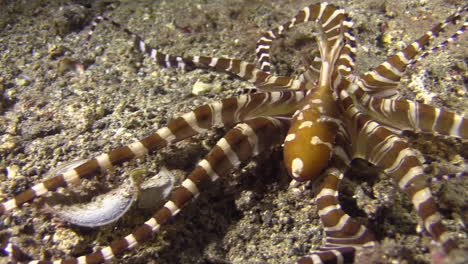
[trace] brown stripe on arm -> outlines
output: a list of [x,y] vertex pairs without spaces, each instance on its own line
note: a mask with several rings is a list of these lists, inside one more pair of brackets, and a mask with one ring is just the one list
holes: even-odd
[[221,114],[222,122],[225,126],[230,126],[242,120],[236,120],[235,114],[237,110],[239,110],[238,100],[240,100],[237,98],[231,98],[223,100],[222,101]]
[[401,76],[394,73],[394,72],[382,65],[378,65],[374,70],[378,73],[386,78],[396,82],[400,80]]
[[[197,121],[195,117],[191,117],[189,118],[187,114],[183,115],[183,116],[171,121],[167,126],[172,133],[175,137],[175,139],[171,142],[177,142],[190,137],[199,133],[195,127],[193,127],[197,125]],[[191,122],[196,122],[194,123]]]
[[264,84],[268,77],[272,76],[264,71],[258,70],[257,72],[256,70],[255,81],[253,83],[257,88],[261,89],[262,85]]
[[289,88],[293,80],[291,77],[279,76],[277,77],[271,76],[271,78],[266,78],[265,82],[259,85],[258,88],[264,90],[283,89]]
[[404,53],[405,57],[409,62],[407,65],[409,65],[411,62],[421,49],[422,46],[421,45],[419,42],[419,40],[417,40],[413,42],[405,48],[404,48],[402,52]]
[[256,68],[254,64],[248,63],[245,63],[241,64],[241,70],[239,74],[237,75],[239,76],[243,79],[245,80],[249,80],[254,76],[253,73]]
[[295,23],[295,24],[292,25],[297,25],[297,24],[305,22],[305,19],[307,19],[306,15],[306,11],[308,13],[310,13],[310,9],[311,9],[313,5],[306,7],[299,11],[297,15],[296,15],[294,19]]
[[258,89],[265,91],[274,91],[303,90],[307,90],[312,88],[310,87],[314,87],[313,83],[308,83],[300,79],[282,76],[267,76],[267,78],[261,83],[256,84]]
[[205,183],[209,182],[210,178],[210,174],[209,176],[208,173],[202,166],[198,165],[197,165],[187,178],[191,180],[197,187],[199,189],[203,189]]
[[[321,14],[319,13],[323,12],[323,8],[324,8],[329,5],[326,3],[322,3],[318,4],[313,4],[303,9],[306,13],[304,14],[306,15],[302,21],[314,21],[321,18]],[[307,14],[308,12],[308,16]]]
[[174,191],[169,200],[173,202],[177,206],[179,210],[187,204],[194,196],[188,189],[182,186],[176,190]]
[[160,149],[166,146],[167,146],[167,141],[162,138],[159,134],[155,133],[151,135],[146,137],[139,141],[149,150],[147,151],[154,151],[158,149]]
[[230,66],[229,71],[236,75],[240,72],[242,61],[240,60],[234,59],[233,61],[232,59],[232,64]]
[[172,214],[171,214],[170,210],[165,207],[164,207],[160,209],[153,215],[152,219],[153,218],[157,223],[157,224],[162,225],[166,224],[169,219],[170,219]]
[[450,135],[450,132],[455,122],[454,114],[447,111],[441,110],[440,110],[437,115],[437,119],[434,124],[433,129],[433,131],[439,133],[443,135]]
[[134,158],[135,158],[135,155],[128,146],[123,146],[125,147],[120,147],[108,153],[109,159],[111,163],[113,166],[121,164]]
[[35,198],[37,197],[35,193],[32,189],[29,189],[15,196],[14,199],[15,202],[17,207],[19,207],[23,205],[25,203],[31,201]]
[[[48,191],[54,191],[57,189],[61,187],[66,187],[68,186],[66,180],[65,180],[63,175],[58,175],[56,176],[51,178],[44,181],[43,183],[45,187]],[[76,170],[78,168],[75,168],[75,172]],[[97,173],[99,173],[98,171]]]
[[218,58],[216,64],[214,65],[208,65],[212,67],[214,66],[214,70],[220,72],[224,72],[233,74],[233,72],[228,71],[229,69],[229,67],[234,59],[220,58]]
[[[405,57],[403,52],[401,52],[394,55],[393,55],[386,60],[387,63],[396,69],[396,72],[400,74],[400,77],[405,72],[407,64],[406,57]],[[376,67],[377,68],[382,66],[382,65],[382,64]]]
[[[152,237],[152,233],[153,235],[152,227],[148,225],[144,224],[139,227],[133,232],[132,233],[133,236],[139,244],[140,244]],[[125,250],[129,247],[125,248],[123,247],[119,249],[121,250]],[[158,224],[162,224],[160,223],[158,222]]]
[[210,152],[206,157],[206,159],[210,164],[212,168],[216,173],[216,174],[220,176],[225,174],[229,172],[233,167],[234,164],[232,164],[223,151],[219,146],[214,146]]
[[237,115],[239,120],[243,120],[258,116],[259,115],[263,114],[263,109],[270,106],[271,108],[271,104],[264,105],[265,101],[269,97],[269,93],[257,93],[255,94],[245,95],[250,98],[248,99],[246,104],[244,104],[242,108],[238,110]]
[[207,129],[211,128],[211,124],[213,123],[213,118],[211,109],[208,105],[204,105],[204,106],[199,107],[193,111],[195,113],[196,121],[199,127],[203,129]]
[[232,151],[236,154],[240,161],[242,161],[246,160],[251,157],[254,151],[254,146],[252,146],[248,139],[246,135],[242,134],[242,131],[240,127],[236,127],[235,130],[237,133],[229,138],[226,139],[230,144]]
[[205,67],[207,67],[211,62],[212,64],[213,58],[214,57],[202,56],[198,56],[198,61],[195,61],[200,64],[201,64]]
[[[86,264],[104,263],[105,262],[105,258],[104,260],[103,256],[100,251],[93,253],[86,256]],[[78,259],[70,259],[65,261],[64,261],[60,264],[76,264],[80,263],[76,260]]]

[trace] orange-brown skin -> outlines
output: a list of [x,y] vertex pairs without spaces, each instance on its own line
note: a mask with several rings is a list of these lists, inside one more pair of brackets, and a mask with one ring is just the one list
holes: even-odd
[[338,130],[338,126],[334,121],[339,115],[332,97],[330,88],[326,87],[320,87],[314,92],[309,94],[302,102],[299,108],[300,109],[295,115],[284,144],[284,155],[285,165],[289,173],[295,180],[300,181],[315,180],[328,165],[331,155],[336,134]]

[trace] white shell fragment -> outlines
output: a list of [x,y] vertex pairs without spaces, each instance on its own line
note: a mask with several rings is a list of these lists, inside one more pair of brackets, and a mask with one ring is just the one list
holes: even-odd
[[55,215],[73,224],[88,227],[93,227],[102,226],[118,220],[121,216],[127,212],[136,199],[136,189],[132,180],[127,180],[118,188],[107,193],[95,197],[91,202],[83,204],[78,204],[67,206],[54,206]]
[[[132,178],[130,178],[117,188],[106,193],[98,195],[89,202],[69,205],[62,205],[58,204],[51,206],[51,208],[55,216],[75,225],[90,227],[96,227],[105,225],[118,220],[121,216],[127,212],[136,199],[137,193],[137,187]],[[86,160],[78,160],[65,165],[56,170],[54,174],[57,175],[74,168],[86,162]]]
[[152,177],[141,184],[140,188],[140,192],[138,202],[138,208],[152,208],[161,206],[173,189],[175,184],[179,183],[180,179],[169,171],[166,167],[162,167],[157,175]]

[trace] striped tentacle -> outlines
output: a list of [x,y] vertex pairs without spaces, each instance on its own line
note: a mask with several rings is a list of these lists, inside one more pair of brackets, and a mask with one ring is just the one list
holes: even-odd
[[300,69],[303,71],[298,77],[298,80],[307,82],[312,83],[317,83],[318,80],[320,75],[320,70],[322,63],[322,61],[319,55],[314,53],[312,57],[314,58],[312,60],[308,57],[303,58],[305,66],[304,69]]
[[403,99],[392,99],[378,98],[364,93],[360,98],[360,103],[370,110],[368,114],[388,125],[395,127],[401,130],[408,130],[416,132],[423,132],[456,137],[468,139],[468,119],[458,114],[425,104],[420,103]]
[[282,76],[274,76],[266,72],[256,68],[254,64],[241,60],[237,59],[221,58],[205,56],[185,56],[185,57],[166,54],[148,46],[140,39],[138,39],[140,51],[147,54],[160,65],[167,68],[173,68],[190,69],[197,68],[210,69],[218,72],[230,74],[252,83],[259,89],[266,91],[289,90],[298,90],[311,89],[306,83],[290,77]]
[[354,260],[356,252],[356,247],[350,246],[345,246],[341,247],[336,247],[336,248],[324,251],[317,251],[311,252],[311,254],[298,260],[297,264],[324,264],[347,263],[354,263]]
[[225,73],[233,75],[241,79],[252,83],[259,89],[265,91],[298,90],[303,90],[312,88],[307,83],[300,80],[284,76],[274,76],[264,71],[257,69],[254,64],[237,59],[222,58],[203,56],[189,56],[183,57],[165,54],[147,46],[140,39],[140,48],[142,52],[146,53],[160,65],[164,67],[178,67],[184,69],[186,65],[190,65],[191,67],[211,69],[217,72]]
[[[351,20],[346,20],[342,22],[343,29],[343,33],[345,44],[342,49],[340,53],[339,58],[335,65],[336,69],[334,80],[335,86],[340,83],[342,78],[350,76],[353,72],[355,67],[356,47],[356,40],[351,31],[353,23]],[[320,76],[320,69],[322,65],[322,60],[320,56],[315,56],[313,60],[308,62],[307,63],[305,72],[299,76],[299,80],[303,80],[309,82],[316,83]]]
[[324,175],[318,187],[315,199],[318,208],[318,212],[325,230],[326,237],[325,246],[316,251],[312,252],[307,256],[300,259],[299,263],[350,263],[354,261],[355,253],[359,248],[366,247],[371,247],[375,245],[375,240],[373,235],[370,231],[353,219],[342,210],[339,204],[338,197],[338,188],[344,174],[343,172],[348,168],[350,163],[349,152],[349,139],[346,131],[340,130],[336,138],[334,153],[334,157],[329,168],[322,174]]
[[353,73],[355,69],[355,59],[357,50],[356,47],[356,40],[351,31],[352,25],[355,23],[352,21],[347,19],[342,22],[343,30],[343,38],[344,44],[339,54],[338,60],[335,65],[335,69],[333,73],[332,80],[333,96],[338,100],[340,91],[344,89],[348,89],[352,82],[356,79]]
[[447,181],[452,179],[461,178],[468,176],[468,164],[465,163],[462,170],[458,172],[454,173],[448,173],[445,171],[436,171],[435,175],[432,177],[431,181],[434,182]]
[[237,59],[221,58],[205,56],[185,56],[185,57],[166,54],[156,49],[150,47],[145,44],[142,39],[135,35],[137,39],[139,50],[148,55],[160,65],[167,68],[175,68],[188,69],[199,68],[210,69],[218,72],[230,74],[238,77],[241,79],[252,83],[259,89],[266,91],[291,90],[299,90],[310,89],[307,83],[293,78],[284,76],[274,76],[266,72],[256,68],[254,64],[241,60]]
[[142,37],[124,27],[110,18],[105,16],[97,16],[91,23],[91,27],[88,33],[86,41],[89,42],[98,24],[104,21],[109,23],[114,26],[126,33],[129,37],[134,39],[136,48],[138,46],[138,50],[147,55],[152,59],[156,61],[160,66],[167,68],[179,68],[183,70],[191,70],[195,68],[194,62],[190,60],[180,56],[176,56],[168,54],[163,53],[156,49],[152,48],[145,43]]
[[[103,263],[111,260],[125,251],[133,248],[147,240],[160,230],[160,227],[165,224],[173,217],[178,214],[185,205],[199,195],[207,186],[207,184],[229,173],[230,170],[238,167],[244,161],[274,146],[281,144],[288,127],[289,123],[288,119],[283,118],[279,119],[271,117],[258,117],[244,122],[237,125],[232,129],[221,139],[217,143],[202,161],[200,161],[193,171],[171,195],[169,201],[148,220],[133,232],[122,239],[114,241],[108,246],[94,252],[94,253],[74,259],[59,261],[31,261],[30,264],[73,264],[77,263],[86,264],[92,264]],[[15,247],[9,244],[8,248]]]
[[324,173],[324,178],[318,190],[319,190],[315,200],[317,204],[319,215],[324,226],[326,237],[326,243],[324,249],[342,246],[363,246],[361,245],[371,246],[375,239],[372,233],[342,210],[338,200],[338,190],[339,184],[342,179],[344,174],[344,170],[337,167],[332,167]]
[[362,158],[383,169],[384,173],[391,176],[402,190],[408,193],[417,212],[424,224],[425,228],[433,238],[435,240],[441,243],[442,247],[446,253],[457,247],[455,243],[446,232],[434,200],[425,180],[422,164],[417,157],[416,153],[410,148],[406,141],[385,127],[374,121],[367,115],[361,112],[354,106],[350,97],[344,97],[345,93],[343,90],[342,99],[346,110],[345,114],[349,119],[349,124],[348,128],[350,132],[353,145],[353,158]]
[[326,242],[325,246],[316,251],[311,252],[308,256],[301,258],[298,262],[299,264],[318,263],[353,263],[356,252],[359,248],[366,247],[371,247],[375,245],[375,240],[373,235],[370,231],[353,219],[342,210],[338,201],[338,185],[343,177],[343,171],[335,167],[330,167],[324,174],[325,176],[315,199],[318,207],[318,212],[325,229],[326,237]]
[[316,197],[316,201],[318,208],[318,212],[325,229],[326,239],[325,247],[320,250],[326,250],[332,248],[346,246],[354,246],[358,247],[363,246],[373,246],[375,241],[373,234],[369,230],[352,218],[342,210],[338,200],[338,186],[343,177],[343,171],[333,167],[325,171],[325,176],[319,190],[320,190]]
[[342,22],[343,30],[343,35],[345,43],[340,53],[339,59],[336,63],[336,69],[339,74],[344,77],[348,77],[354,72],[355,66],[355,59],[357,50],[356,47],[356,39],[351,31],[354,22],[347,18],[347,19]]
[[114,22],[111,18],[104,16],[96,16],[91,22],[90,28],[87,33],[86,42],[89,43],[98,25],[104,21],[112,24],[118,28],[120,29],[121,27],[122,26],[118,23]]
[[456,178],[468,177],[468,172],[466,169],[466,163],[465,165],[465,169],[466,170],[455,173],[447,174],[437,174],[432,178],[432,182],[439,182],[445,180],[450,180]]
[[137,34],[130,31],[111,19],[103,16],[99,16],[92,22],[91,29],[88,34],[88,40],[98,23],[102,21],[106,21],[122,30],[135,40],[135,45],[140,52],[147,55],[159,65],[165,68],[178,68],[184,70],[192,70],[197,68],[210,69],[218,72],[230,74],[252,83],[259,89],[266,91],[291,90],[298,90],[311,89],[306,83],[289,77],[281,76],[274,76],[257,68],[251,63],[237,59],[222,58],[203,56],[178,56],[165,53],[146,44],[142,37]]
[[[362,89],[371,94],[381,97],[389,97],[393,96],[397,93],[396,88],[408,65],[410,65],[415,62],[416,56],[429,44],[431,39],[438,36],[448,25],[453,24],[461,17],[462,13],[467,11],[468,7],[465,6],[425,33],[425,34],[401,51],[390,57],[383,63],[372,69],[372,70],[360,75],[357,82]],[[456,40],[458,33],[454,35]],[[464,31],[463,29],[460,34]]]
[[167,126],[157,130],[154,134],[128,145],[100,155],[75,168],[35,185],[31,188],[0,204],[0,215],[12,210],[36,198],[44,195],[49,191],[54,191],[60,187],[67,187],[79,183],[81,178],[89,178],[103,172],[112,167],[142,156],[149,152],[154,151],[166,146],[205,131],[215,126],[222,126],[229,127],[238,122],[264,115],[271,116],[278,115],[289,116],[295,109],[295,105],[304,98],[305,92],[301,91],[291,92],[287,91],[285,92],[278,92],[262,93],[247,95],[226,99],[199,107],[193,111],[185,114],[178,118],[169,122]]
[[[462,27],[461,27],[452,35],[445,40],[440,43],[436,46],[428,50],[421,54],[418,58],[414,60],[410,63],[411,65],[416,63],[423,59],[429,55],[443,49],[445,47],[451,43],[455,42],[459,37],[465,33],[468,27],[468,17],[467,17]],[[466,6],[465,9],[466,11]]]
[[319,23],[328,41],[333,41],[333,38],[337,36],[337,30],[340,31],[340,23],[345,14],[343,9],[339,9],[333,5],[324,2],[319,4],[313,4],[303,9],[293,18],[288,22],[274,29],[267,32],[261,37],[257,43],[256,53],[258,62],[260,69],[268,73],[271,72],[270,50],[272,42],[285,34],[286,31],[301,23],[312,21]]
[[219,72],[231,74],[252,83],[259,89],[264,91],[287,90],[302,90],[311,89],[310,85],[306,82],[289,77],[272,75],[256,68],[254,64],[246,62],[241,60],[235,59],[219,58],[203,56],[194,56],[192,57],[186,57],[186,59],[193,61],[196,65],[200,65],[205,68],[209,68]]

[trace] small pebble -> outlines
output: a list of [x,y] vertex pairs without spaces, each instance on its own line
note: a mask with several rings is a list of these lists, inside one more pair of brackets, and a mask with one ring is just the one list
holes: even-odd
[[207,83],[199,81],[198,81],[193,85],[192,90],[192,94],[197,95],[203,94],[210,91],[220,91],[221,89],[221,84],[219,83]]

